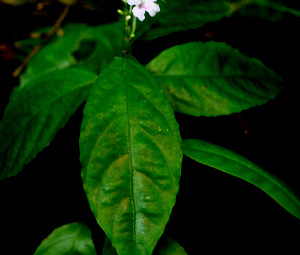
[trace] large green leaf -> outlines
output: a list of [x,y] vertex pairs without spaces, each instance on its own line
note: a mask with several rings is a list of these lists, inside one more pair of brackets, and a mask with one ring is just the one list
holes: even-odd
[[161,11],[157,13],[155,17],[152,18],[148,15],[143,23],[139,22],[138,27],[139,25],[142,35],[142,39],[150,40],[159,37],[175,32],[198,28],[206,24],[206,23],[216,21],[231,14],[229,6],[222,0],[206,1],[208,0],[194,0],[176,1],[167,1],[167,3],[159,2]]
[[85,24],[69,24],[63,27],[63,35],[56,38],[40,50],[29,62],[25,72],[21,77],[21,84],[24,84],[32,78],[56,69],[62,69],[76,65],[77,68],[85,69],[93,72],[97,74],[113,60],[114,56],[121,54],[121,48],[123,32],[123,25],[120,21],[115,23],[107,24],[94,27],[89,26]]
[[36,156],[36,154],[49,144],[59,129],[63,127],[69,118],[86,99],[89,93],[90,89],[96,78],[96,75],[87,71],[76,69],[68,69],[50,72],[45,75],[31,81],[25,86],[14,90],[11,96],[10,101],[5,111],[2,122],[0,124],[0,180],[15,175],[22,170],[23,166]]
[[85,224],[78,222],[74,223],[71,223],[60,227],[54,230],[48,237],[44,239],[35,252],[34,255],[68,255],[66,254],[75,255],[73,254],[80,255],[95,255],[97,254],[95,249],[90,230]]
[[201,42],[194,42],[172,47],[164,51],[147,65],[147,69],[151,71],[155,76],[160,84],[165,90],[174,110],[183,113],[196,116],[213,116],[224,115],[242,111],[251,107],[264,104],[275,97],[282,88],[282,79],[277,75],[266,67],[263,63],[256,59],[247,57],[238,51],[229,46],[224,43],[212,42],[205,43]]
[[103,229],[120,255],[130,254],[135,255],[151,254],[167,223],[179,188],[179,183],[182,155],[180,147],[180,137],[177,123],[172,110],[162,90],[152,76],[135,60],[128,58],[116,58],[108,68],[102,72],[92,90],[84,110],[84,115],[80,140],[80,148],[82,167],[82,176],[85,190],[92,210],[99,224]]
[[[169,237],[163,236],[160,241],[160,245],[155,248],[154,255],[187,255],[187,254],[182,246],[171,238]],[[108,238],[106,238],[104,244],[102,251],[102,255],[117,255],[117,253],[113,246],[112,247],[111,243]]]
[[184,154],[200,163],[214,168],[242,179],[258,187],[266,193],[291,214],[300,219],[300,202],[298,198],[285,183],[278,178],[260,168],[260,167],[256,165],[242,156],[225,148],[201,140],[191,139],[187,139],[182,142],[182,149]]

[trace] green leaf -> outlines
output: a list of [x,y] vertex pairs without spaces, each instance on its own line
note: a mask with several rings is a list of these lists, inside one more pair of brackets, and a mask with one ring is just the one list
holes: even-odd
[[69,24],[64,27],[62,36],[56,38],[40,50],[29,62],[25,72],[21,77],[21,84],[24,84],[33,78],[43,74],[46,72],[58,69],[63,69],[72,66],[76,66],[76,68],[85,69],[97,74],[111,62],[114,57],[121,54],[121,48],[123,33],[123,25],[120,21],[115,23],[107,24],[94,27],[89,26],[85,24]]
[[232,3],[229,4],[231,8],[241,16],[249,18],[265,20],[273,22],[282,22],[283,17],[282,12],[278,12],[265,6],[260,5],[256,4],[254,0],[250,1],[243,1],[242,0]]
[[208,0],[185,0],[184,2],[180,1],[169,1],[166,3],[160,3],[160,11],[152,19],[148,14],[146,18],[148,22],[139,23],[138,25],[141,31],[136,33],[138,37],[138,33],[142,33],[141,38],[147,40],[153,39],[159,37],[175,32],[183,31],[197,28],[201,27],[207,23],[217,21],[224,17],[231,15],[229,6],[222,0],[206,1]]
[[[227,2],[227,3],[230,8],[232,13],[237,11],[240,15],[257,19],[262,19],[274,22],[282,22],[284,13],[288,13],[300,17],[300,12],[296,1],[296,4],[294,4],[290,1],[280,0],[250,0],[246,1],[242,0],[237,0],[239,1]],[[287,1],[289,6],[285,5]],[[295,8],[290,5],[294,5]]]
[[87,71],[76,69],[68,69],[50,72],[36,79],[31,80],[26,86],[20,88],[16,88],[11,95],[10,101],[5,111],[2,122],[0,124],[0,180],[15,175],[22,170],[23,166],[35,157],[38,152],[48,145],[54,137],[57,131],[65,125],[69,118],[86,99],[89,93],[90,89],[96,78],[96,75]]
[[180,147],[180,136],[178,126],[171,108],[162,90],[152,76],[137,61],[127,58],[116,58],[108,68],[102,72],[92,90],[84,110],[84,115],[80,140],[80,158],[83,166],[82,173],[84,187],[92,210],[99,224],[103,229],[120,255],[125,254],[140,255],[151,254],[167,223],[179,188],[182,154]]
[[182,149],[184,154],[198,162],[224,172],[240,178],[254,185],[262,190],[272,198],[285,209],[290,213],[299,219],[300,219],[300,202],[298,198],[285,183],[278,178],[265,171],[242,156],[225,148],[201,140],[191,139],[187,139],[182,142]]
[[65,255],[69,254],[84,255],[95,255],[97,254],[95,249],[90,230],[86,225],[82,223],[71,223],[60,227],[56,229],[46,238],[42,242],[33,255],[60,255],[65,254]]
[[251,107],[264,104],[277,95],[282,87],[282,79],[258,60],[253,58],[249,58],[245,56],[237,50],[224,43],[212,42],[205,43],[201,42],[194,42],[172,47],[164,51],[150,62],[146,67],[156,78],[159,83],[165,90],[172,106],[175,111],[195,116],[213,116],[224,115],[242,111]]
[[288,7],[284,5],[284,2],[286,1],[276,0],[253,0],[253,2],[259,6],[266,7],[274,11],[280,12],[284,12],[292,14],[298,17],[300,17],[300,11],[297,9]]
[[161,240],[160,247],[157,247],[156,252],[153,254],[160,255],[187,255],[187,254],[182,246],[177,242],[171,238],[169,237],[163,237],[163,240]]
[[[187,255],[187,254],[182,246],[171,238],[169,237],[163,236],[160,241],[158,246],[155,248],[154,255]],[[102,255],[117,255],[117,253],[113,246],[112,247],[111,243],[108,238],[106,238],[104,244],[102,251]]]
[[118,255],[117,251],[116,250],[112,245],[109,239],[106,236],[104,243],[104,245],[102,249],[102,255]]

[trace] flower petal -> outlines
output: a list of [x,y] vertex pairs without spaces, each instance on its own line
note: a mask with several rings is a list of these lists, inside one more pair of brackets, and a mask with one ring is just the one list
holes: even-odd
[[140,8],[137,6],[135,6],[132,11],[134,15],[135,16],[141,21],[143,21],[145,18],[145,10],[144,8]]
[[138,0],[127,0],[127,3],[130,5],[137,5],[138,3],[137,4]]
[[152,3],[150,8],[148,9],[147,10],[147,11],[151,17],[155,16],[156,13],[160,11],[160,8],[158,4],[154,3]]

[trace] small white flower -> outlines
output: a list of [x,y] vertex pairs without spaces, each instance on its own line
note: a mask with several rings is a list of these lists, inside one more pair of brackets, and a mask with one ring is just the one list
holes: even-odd
[[127,0],[127,3],[130,5],[135,5],[135,6],[132,11],[134,16],[136,16],[139,20],[143,21],[145,18],[145,11],[147,11],[151,17],[155,16],[156,13],[160,11],[160,8],[158,4],[154,3],[157,0]]

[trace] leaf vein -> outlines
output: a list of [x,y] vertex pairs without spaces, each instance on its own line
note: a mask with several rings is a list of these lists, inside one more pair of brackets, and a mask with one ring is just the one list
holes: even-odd
[[[122,66],[125,79],[126,79],[124,84],[125,88],[126,111],[127,119],[127,128],[128,130],[127,139],[129,159],[130,180],[130,197],[131,205],[133,213],[132,217],[133,223],[133,229],[132,233],[133,237],[133,240],[136,241],[136,233],[135,235],[136,229],[136,209],[134,195],[134,180],[133,182],[134,174],[132,154],[132,145],[131,130],[131,126],[129,108],[129,102],[128,89],[129,83],[126,78],[127,77],[125,73],[126,67],[126,62],[124,62],[123,66]],[[134,254],[136,254],[136,246],[134,243]]]

